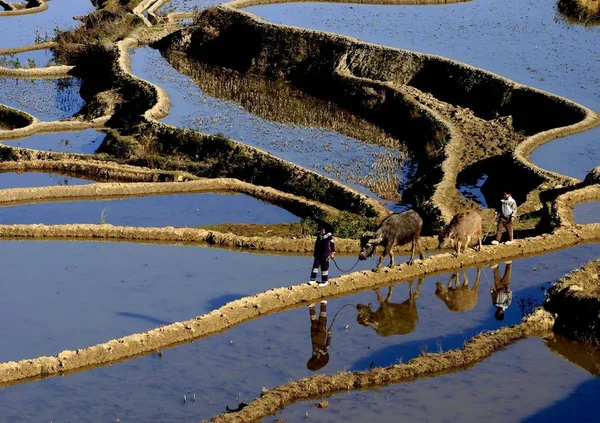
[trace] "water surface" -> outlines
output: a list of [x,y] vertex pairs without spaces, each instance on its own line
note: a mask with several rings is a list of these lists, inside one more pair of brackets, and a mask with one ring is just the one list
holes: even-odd
[[228,195],[224,194],[202,193],[204,194],[183,194],[86,201],[65,201],[14,205],[0,208],[0,224],[31,224],[38,223],[47,224],[92,223],[104,223],[121,226],[156,227],[172,226],[177,227],[189,227],[227,223],[253,223],[260,224],[298,222],[300,218],[283,209],[243,194]]
[[575,222],[581,224],[596,223],[600,223],[600,201],[594,201],[592,202],[588,202],[576,204],[573,209]]
[[[309,257],[277,256],[254,254],[199,247],[106,242],[63,242],[1,241],[0,249],[3,259],[3,277],[0,283],[0,316],[7,324],[0,326],[0,336],[3,342],[0,352],[0,362],[55,354],[63,350],[80,348],[178,321],[189,319],[218,307],[230,300],[281,286],[296,284],[308,278],[311,262]],[[54,407],[46,402],[46,410],[35,418],[33,413],[27,421],[45,419],[41,414],[54,414]],[[353,259],[341,257],[338,261],[349,268]],[[90,420],[98,421],[99,416],[89,415]],[[140,372],[140,383],[144,384],[144,377]],[[340,275],[333,268],[332,275]]]
[[82,130],[84,131],[70,132],[42,133],[19,139],[3,140],[2,143],[15,147],[29,148],[44,151],[64,152],[68,153],[91,154],[95,154],[106,135],[105,133],[95,129]]
[[37,187],[61,185],[61,186],[74,185],[81,185],[95,182],[94,181],[57,173],[33,172],[0,172],[0,189],[15,188],[22,188]]

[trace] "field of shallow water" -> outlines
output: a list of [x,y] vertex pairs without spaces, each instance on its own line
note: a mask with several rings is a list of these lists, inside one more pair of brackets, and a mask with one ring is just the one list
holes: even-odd
[[43,41],[47,36],[50,40],[54,35],[54,29],[68,30],[76,27],[81,22],[71,19],[75,16],[85,15],[94,10],[90,0],[52,0],[48,2],[49,8],[44,12],[27,15],[11,16],[0,16],[0,26],[2,29],[2,35],[0,38],[0,49],[19,47],[25,45],[32,44],[38,41]]
[[[0,362],[55,354],[65,349],[80,348],[177,321],[189,319],[223,305],[227,301],[277,287],[295,284],[308,279],[312,259],[304,257],[261,255],[199,247],[103,242],[1,241],[0,249],[4,262],[2,280],[0,284],[0,315],[7,324],[0,326],[0,336],[4,340],[0,355]],[[341,257],[338,261],[348,268],[354,259]],[[38,422],[45,413],[53,413],[53,406],[33,419]],[[99,415],[90,416],[92,421],[104,420]],[[139,381],[145,380],[144,372],[138,372]],[[8,416],[3,408],[2,417]],[[331,274],[339,275],[334,269]]]
[[355,421],[375,421],[383,423],[402,422],[444,421],[529,422],[567,421],[590,422],[597,421],[597,404],[600,399],[600,379],[583,368],[566,360],[552,350],[554,342],[550,341],[548,345],[542,339],[530,338],[508,347],[470,369],[433,378],[427,378],[408,383],[393,384],[376,390],[353,391],[328,398],[329,408],[321,410],[314,407],[316,401],[296,403],[274,417],[290,422],[303,421],[307,412],[310,421],[333,423]]
[[[218,335],[163,351],[162,358],[156,354],[81,373],[0,389],[0,399],[8,415],[57,421],[67,417],[80,421],[92,421],[116,419],[123,421],[196,421],[238,406],[238,402],[247,402],[259,395],[263,386],[268,388],[312,374],[305,366],[311,354],[310,321],[307,306],[244,323]],[[441,300],[435,296],[436,282],[447,283],[448,275],[434,276],[424,280],[417,300],[418,318],[414,331],[405,335],[379,336],[373,328],[358,325],[356,308],[348,307],[340,311],[333,325],[329,363],[320,371],[330,374],[340,370],[368,369],[371,365],[383,366],[413,358],[424,350],[435,351],[461,347],[464,341],[483,331],[517,323],[521,320],[521,308],[527,309],[543,299],[543,288],[563,274],[599,255],[600,245],[588,245],[546,255],[513,261],[511,284],[513,303],[507,310],[505,321],[499,322],[493,318],[494,311],[488,289],[488,281],[494,281],[491,268],[483,268],[476,307],[464,313],[451,312]],[[273,272],[276,279],[282,267],[290,266],[289,275],[280,285],[292,280],[296,283],[304,276],[302,272],[309,259],[297,259],[299,268],[286,263],[287,258],[280,258],[269,263],[252,262],[252,266],[264,266],[265,275]],[[373,309],[377,308],[376,294],[371,290],[328,301],[328,326],[343,304],[373,304]],[[395,287],[391,303],[402,303],[408,298],[408,284],[402,283]],[[229,299],[241,296],[235,289],[229,289],[227,295],[214,296],[209,308],[217,308]],[[472,286],[475,281],[475,269],[466,272]],[[195,392],[197,400],[183,404],[183,394],[191,399]],[[506,372],[506,366],[492,366],[495,372]],[[547,373],[560,374],[552,367],[542,367]],[[499,269],[503,275],[505,265],[500,263]],[[387,288],[381,288],[382,296],[387,295]],[[207,301],[197,301],[201,308]],[[262,256],[252,256],[252,260],[259,260]],[[300,421],[295,417],[285,421]],[[223,276],[224,281],[233,276]]]
[[600,223],[600,201],[591,201],[593,202],[588,202],[576,204],[573,209],[574,217],[575,222],[581,224],[596,223]]
[[88,201],[65,201],[14,205],[0,208],[0,224],[41,224],[99,223],[103,217],[105,223],[120,226],[159,227],[169,226],[178,227],[189,227],[227,223],[255,223],[260,224],[298,222],[300,218],[283,209],[243,194],[228,195],[224,194],[205,193],[201,194],[187,194],[167,195]]
[[80,185],[93,183],[94,181],[57,173],[33,172],[0,172],[0,189],[37,187],[63,185],[61,186],[74,185]]
[[[467,3],[437,6],[394,6],[314,3],[269,5],[253,7],[246,9],[271,22],[327,31],[352,36],[364,41],[448,57],[494,72],[523,84],[530,85],[569,98],[595,110],[600,110],[600,59],[600,26],[585,27],[568,23],[556,12],[556,0],[528,1],[514,0],[477,0]],[[600,127],[579,135],[571,136],[540,147],[532,156],[535,163],[542,167],[580,178],[598,164],[596,160],[600,151]]]
[[35,134],[26,138],[6,140],[0,142],[13,147],[19,147],[47,151],[87,154],[95,154],[102,142],[106,134],[95,129],[88,129],[83,131],[71,132],[45,133]]
[[54,64],[52,51],[48,49],[43,49],[8,55],[0,55],[0,66],[12,68],[20,68],[43,67],[49,66]]
[[82,81],[78,78],[35,79],[7,78],[0,77],[0,104],[24,111],[43,121],[54,121],[71,117],[83,107],[84,102],[79,93]]
[[[360,191],[377,198],[377,196],[363,184],[358,183],[357,178],[365,178],[377,170],[378,161],[387,157],[399,157],[399,152],[359,141],[332,131],[295,125],[291,125],[270,121],[248,112],[237,103],[209,96],[191,78],[176,71],[157,50],[146,47],[137,49],[131,52],[131,62],[132,73],[158,85],[167,91],[171,101],[170,114],[161,121],[173,125],[187,127],[211,134],[221,133],[228,137],[270,152],[279,157],[338,180]],[[394,165],[392,173],[401,172]],[[387,202],[389,207],[394,208],[394,202]],[[384,159],[383,166],[387,166]]]

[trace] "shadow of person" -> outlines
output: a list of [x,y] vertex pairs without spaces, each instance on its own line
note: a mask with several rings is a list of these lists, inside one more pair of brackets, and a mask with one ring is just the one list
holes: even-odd
[[500,321],[504,320],[505,310],[511,305],[512,299],[512,292],[510,288],[510,282],[512,271],[512,261],[507,261],[505,264],[505,269],[504,274],[501,278],[499,269],[497,263],[491,266],[494,272],[494,286],[490,285],[489,287],[493,305],[497,308],[493,317]]
[[307,368],[310,370],[315,371],[324,367],[329,362],[329,349],[331,338],[331,332],[327,327],[327,301],[323,300],[320,304],[320,311],[317,319],[315,304],[309,304],[309,312],[311,324],[311,332],[312,354],[307,363]]
[[371,327],[376,331],[378,335],[385,337],[393,335],[397,335],[406,334],[414,331],[418,321],[418,312],[416,304],[420,291],[423,279],[419,279],[416,291],[413,290],[414,282],[409,282],[409,296],[407,300],[402,303],[391,303],[394,286],[388,287],[388,294],[384,300],[382,297],[378,288],[374,290],[380,307],[376,311],[372,311],[371,304],[367,305],[357,304],[357,321],[360,325]]
[[475,282],[471,288],[469,288],[469,281],[465,270],[462,270],[464,282],[461,285],[459,272],[456,272],[450,276],[447,286],[444,286],[441,282],[437,282],[435,296],[444,302],[450,311],[457,312],[465,312],[474,308],[478,300],[478,292],[480,283],[481,269],[477,267],[477,273]]

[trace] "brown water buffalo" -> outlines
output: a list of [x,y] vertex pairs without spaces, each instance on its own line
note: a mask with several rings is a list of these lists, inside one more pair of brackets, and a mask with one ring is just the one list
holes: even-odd
[[477,238],[479,246],[478,252],[481,250],[482,232],[482,220],[480,214],[476,211],[470,210],[465,212],[456,214],[451,221],[438,235],[439,248],[445,248],[450,243],[455,249],[456,256],[459,256],[462,244],[464,246],[464,253],[471,242],[472,238]]
[[[468,311],[474,308],[478,299],[478,291],[480,283],[481,269],[477,267],[477,273],[475,282],[473,286],[469,288],[469,281],[465,271],[463,270],[463,275],[464,281],[461,285],[459,274],[458,272],[454,273],[449,280],[447,286],[444,286],[441,282],[437,282],[435,295],[446,304],[449,310],[456,312],[463,312]],[[452,285],[454,281],[454,288]]]
[[[366,233],[361,237],[361,251],[359,255],[359,260],[365,260],[374,254],[377,245],[384,245],[384,251],[377,264],[375,271],[379,270],[387,254],[391,257],[389,267],[394,267],[394,257],[393,248],[397,245],[404,245],[412,241],[412,249],[409,264],[413,263],[415,251],[423,225],[423,220],[414,210],[409,210],[398,214],[394,214],[384,219],[379,227],[374,234]],[[420,244],[419,249],[420,258],[423,258]]]
[[358,312],[357,321],[360,325],[372,327],[380,336],[387,336],[399,334],[406,334],[412,332],[415,328],[418,321],[418,313],[416,305],[423,279],[420,279],[415,293],[413,290],[413,281],[410,282],[409,294],[409,298],[401,304],[395,303],[390,303],[393,291],[393,286],[389,286],[387,295],[384,300],[380,294],[379,289],[375,289],[379,307],[376,311],[371,311],[371,305],[366,305],[358,304],[357,307]]

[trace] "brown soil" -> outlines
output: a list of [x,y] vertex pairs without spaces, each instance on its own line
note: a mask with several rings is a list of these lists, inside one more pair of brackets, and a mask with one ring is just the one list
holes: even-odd
[[551,327],[553,322],[552,316],[542,310],[537,310],[525,321],[518,325],[484,333],[473,338],[462,349],[434,354],[424,354],[403,364],[357,372],[341,372],[330,376],[321,374],[290,382],[269,390],[237,412],[218,415],[209,420],[213,423],[245,423],[256,422],[298,401],[306,401],[328,397],[338,393],[362,389],[376,389],[391,383],[408,382],[425,377],[433,377],[446,373],[462,370],[473,366],[491,355],[498,350],[529,336],[545,334]]

